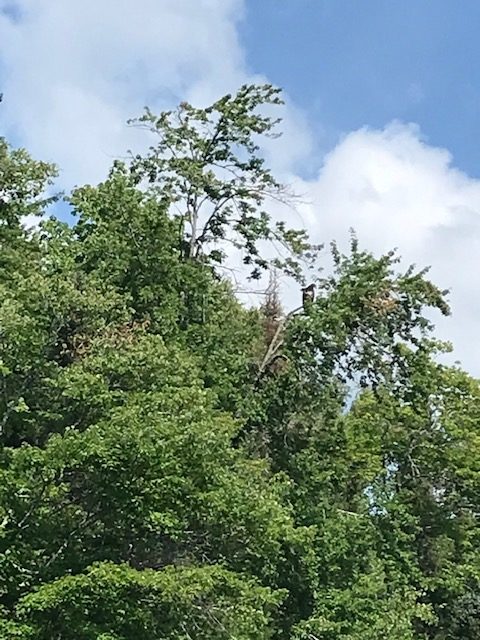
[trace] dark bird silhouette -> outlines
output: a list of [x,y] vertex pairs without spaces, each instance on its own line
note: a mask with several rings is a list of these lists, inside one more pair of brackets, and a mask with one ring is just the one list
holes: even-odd
[[310,304],[314,301],[315,297],[315,284],[311,284],[306,287],[302,288],[302,301],[304,309],[306,305],[306,304]]

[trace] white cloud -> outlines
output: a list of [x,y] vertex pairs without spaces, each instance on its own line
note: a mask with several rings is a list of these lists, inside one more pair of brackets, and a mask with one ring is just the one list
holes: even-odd
[[235,0],[112,0],[73,2],[62,0],[19,0],[16,4],[22,19],[13,21],[7,9],[13,3],[0,0],[0,77],[4,100],[0,114],[4,129],[27,146],[34,154],[56,162],[62,167],[64,184],[101,179],[114,157],[123,154],[139,135],[124,125],[127,118],[140,114],[145,104],[160,108],[195,94],[201,94],[203,85],[216,97],[243,77],[243,55],[237,39],[236,22],[242,16],[242,1]]
[[[40,158],[57,162],[62,169],[61,186],[101,180],[113,159],[138,142],[138,132],[124,126],[126,119],[139,114],[146,103],[159,110],[183,99],[205,104],[246,81],[259,80],[248,72],[236,28],[244,13],[243,0],[86,0],[79,2],[65,0],[0,0],[0,90],[6,95],[0,110],[0,121],[4,132]],[[304,224],[319,243],[335,238],[346,241],[350,225],[357,230],[361,244],[378,252],[398,246],[406,261],[432,265],[432,277],[443,287],[452,287],[453,320],[441,325],[442,336],[454,338],[456,353],[470,370],[480,374],[480,347],[476,347],[476,326],[480,313],[480,295],[476,289],[476,260],[480,250],[480,183],[454,168],[449,152],[427,145],[416,127],[393,123],[382,130],[363,129],[346,135],[326,157],[316,179],[305,181],[295,175],[317,146],[309,131],[305,115],[289,101],[284,111],[284,136],[265,148],[273,168],[294,184],[307,201],[291,219],[292,225]],[[291,304],[296,306],[299,297],[296,291]]]
[[355,228],[362,247],[378,252],[398,247],[405,264],[413,262],[420,267],[431,265],[430,277],[441,287],[451,289],[452,319],[437,322],[442,339],[453,339],[455,354],[470,371],[480,374],[480,343],[477,338],[477,327],[480,316],[480,291],[477,284],[477,265],[480,252],[480,181],[471,178],[452,166],[452,158],[448,151],[430,146],[423,140],[417,126],[391,123],[382,130],[361,129],[346,136],[326,157],[317,179],[310,182],[297,181],[297,188],[308,196],[309,203],[301,206],[300,210],[316,241],[328,242],[335,238],[344,248],[347,244],[349,227]]
[[[244,13],[243,0],[88,0],[81,2],[54,0],[0,0],[0,85],[5,97],[0,113],[0,122],[7,135],[28,147],[33,155],[58,163],[62,172],[60,179],[62,186],[70,187],[74,184],[102,179],[114,157],[122,156],[139,141],[139,132],[126,126],[126,119],[139,115],[146,104],[155,109],[170,108],[180,100],[189,100],[198,104],[205,104],[249,81],[265,82],[265,78],[248,74],[236,28]],[[290,149],[290,154],[274,152],[274,165],[280,169],[291,165],[293,147],[298,159],[307,153],[311,143],[304,118],[291,104],[284,109],[285,135],[279,148]]]

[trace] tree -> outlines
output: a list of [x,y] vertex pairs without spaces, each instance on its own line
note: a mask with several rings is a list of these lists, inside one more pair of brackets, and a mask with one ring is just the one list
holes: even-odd
[[177,111],[157,117],[148,112],[140,123],[158,134],[158,145],[127,163],[115,163],[103,183],[76,188],[68,197],[77,220],[70,226],[53,218],[28,231],[22,224],[24,215],[44,213],[53,168],[0,145],[0,166],[4,197],[0,234],[6,247],[0,272],[0,638],[42,639],[229,638],[291,640],[457,640],[478,637],[479,563],[479,383],[457,367],[441,365],[437,357],[449,348],[434,338],[433,312],[448,313],[446,293],[429,281],[426,270],[400,269],[395,252],[377,257],[360,249],[354,236],[347,255],[332,246],[332,270],[316,281],[317,297],[290,313],[282,312],[275,276],[259,309],[249,309],[240,303],[224,271],[228,243],[241,250],[250,276],[275,267],[266,257],[265,242],[280,242],[287,249],[286,261],[275,266],[301,279],[301,262],[309,257],[309,242],[265,213],[270,196],[282,197],[282,188],[260,158],[257,138],[273,132],[274,121],[262,111],[280,101],[276,89],[248,86],[202,110],[183,103]]
[[242,251],[244,264],[252,266],[251,276],[256,279],[270,264],[261,248],[264,241],[275,241],[288,252],[285,258],[273,262],[297,277],[301,277],[301,259],[310,257],[314,248],[308,241],[304,231],[288,229],[284,222],[273,222],[271,216],[262,208],[265,201],[286,199],[286,189],[274,177],[260,156],[257,140],[262,136],[274,136],[274,127],[279,121],[256,111],[262,107],[281,104],[280,91],[269,85],[243,85],[234,96],[228,94],[207,108],[199,109],[183,101],[175,112],[164,112],[157,116],[147,109],[142,117],[130,122],[147,128],[159,138],[147,156],[135,155],[131,167],[132,173],[138,183],[144,180],[153,185],[158,196],[174,208],[179,237],[182,241],[182,253],[185,258],[205,259],[208,263],[221,264],[225,261],[227,244]]
[[184,637],[227,640],[233,636],[240,639],[262,640],[270,637],[270,621],[282,598],[282,592],[275,593],[249,580],[245,580],[220,568],[169,568],[162,571],[137,571],[126,566],[104,563],[92,567],[86,573],[75,576],[67,576],[42,588],[21,600],[17,609],[26,637],[42,640],[58,637],[67,640],[86,640],[111,639],[134,640],[141,638],[162,639]]
[[1,250],[0,267],[0,282],[10,278],[18,270],[22,270],[24,262],[20,257],[28,250],[33,251],[35,246],[27,242],[28,232],[23,225],[25,219],[42,215],[47,207],[56,198],[46,196],[45,191],[51,184],[57,173],[56,169],[53,165],[33,160],[24,149],[12,149],[4,138],[0,138],[0,242]]

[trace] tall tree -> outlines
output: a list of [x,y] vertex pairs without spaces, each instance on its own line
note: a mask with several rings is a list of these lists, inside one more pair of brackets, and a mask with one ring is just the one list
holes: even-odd
[[276,242],[287,251],[285,258],[271,261],[294,275],[301,278],[301,259],[311,258],[312,247],[304,230],[293,230],[280,221],[275,222],[264,207],[269,201],[289,199],[287,190],[272,174],[259,154],[259,141],[262,136],[276,136],[274,129],[279,120],[266,115],[261,109],[267,106],[281,104],[280,90],[268,85],[244,85],[233,95],[227,95],[206,108],[198,109],[184,101],[175,112],[164,112],[157,116],[147,109],[142,117],[130,122],[145,127],[159,139],[146,156],[138,155],[133,158],[131,168],[137,182],[146,181],[154,186],[158,194],[172,206],[178,226],[184,257],[202,258],[219,265],[225,261],[229,245],[241,250],[244,264],[252,266],[250,277],[257,278],[270,264],[261,248],[264,241]]
[[266,257],[265,242],[279,242],[288,253],[276,266],[301,280],[303,260],[315,255],[305,235],[291,231],[268,214],[269,198],[283,197],[283,189],[260,157],[260,136],[272,134],[275,121],[264,113],[280,101],[279,92],[268,86],[248,86],[202,110],[183,103],[177,111],[156,116],[149,112],[139,122],[156,133],[158,143],[144,156],[115,164],[103,183],[78,187],[68,196],[77,220],[70,226],[52,218],[30,231],[23,226],[24,215],[44,213],[54,169],[1,142],[0,149],[2,259],[0,280],[0,638],[105,640],[222,638],[294,640],[458,640],[478,638],[480,567],[478,556],[480,499],[478,382],[459,369],[439,364],[438,356],[449,347],[434,339],[433,312],[448,313],[445,293],[429,281],[426,270],[400,270],[396,253],[376,257],[360,249],[354,237],[347,255],[332,246],[332,270],[317,283],[317,297],[288,315],[283,313],[274,280],[260,309],[243,307],[224,273],[229,245],[241,250],[250,278],[276,265]]

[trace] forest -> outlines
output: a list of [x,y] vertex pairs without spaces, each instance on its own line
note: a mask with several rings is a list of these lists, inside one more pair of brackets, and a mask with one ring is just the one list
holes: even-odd
[[[478,640],[480,636],[480,387],[478,381],[443,357],[451,347],[435,338],[434,318],[449,314],[448,293],[430,281],[427,268],[404,267],[396,251],[377,256],[362,248],[352,232],[349,251],[314,245],[304,231],[272,213],[272,202],[289,200],[289,189],[274,176],[261,153],[263,140],[282,132],[274,113],[282,92],[269,85],[246,85],[203,109],[184,102],[171,112],[146,112],[133,122],[149,140],[148,150],[114,162],[103,183],[79,186],[66,195],[55,195],[56,168],[0,140],[0,639],[41,640]],[[257,305],[246,305],[239,297],[232,264],[244,283],[264,289]],[[287,277],[298,289],[298,308],[284,308],[278,282]],[[50,214],[57,200],[64,198],[74,222]],[[331,270],[318,269],[323,255],[330,254]],[[302,295],[302,289],[315,283],[315,295]]]

